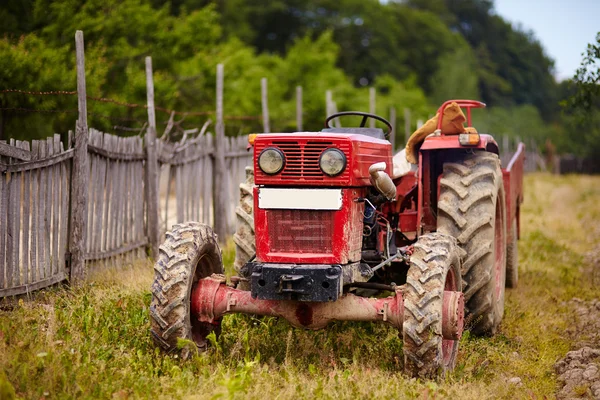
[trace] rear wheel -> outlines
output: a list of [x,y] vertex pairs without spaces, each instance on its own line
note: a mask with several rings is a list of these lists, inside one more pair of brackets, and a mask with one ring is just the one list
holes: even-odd
[[512,221],[511,228],[512,238],[507,245],[506,280],[506,287],[511,288],[516,288],[518,285],[518,249],[517,245],[518,237],[517,239],[518,234],[516,218]]
[[[236,208],[237,222],[237,229],[233,237],[234,242],[236,246],[236,251],[234,265],[235,270],[239,275],[241,268],[256,254],[253,210],[254,199],[253,197],[254,175],[252,167],[246,167],[246,181],[240,184],[240,198],[238,207]],[[238,285],[238,289],[245,290],[250,290],[248,281],[241,281]]]
[[494,334],[503,316],[506,267],[506,238],[505,197],[500,162],[497,155],[482,151],[468,154],[456,162],[444,163],[443,176],[440,182],[440,195],[438,203],[438,231],[456,237],[460,246],[467,252],[462,267],[463,286],[466,308],[471,326],[470,330],[476,334]]
[[[151,332],[154,341],[163,349],[170,352],[178,349],[178,339],[186,339],[194,341],[199,349],[204,350],[208,346],[207,335],[212,332],[220,333],[220,320],[213,323],[202,323],[190,318],[190,296],[194,287],[200,279],[208,277],[214,274],[223,274],[223,268],[220,249],[217,243],[217,237],[209,226],[195,222],[190,222],[175,225],[171,232],[167,232],[165,241],[159,248],[159,257],[154,267],[155,273],[155,278],[151,288],[152,298],[150,306]],[[187,356],[188,351],[184,351],[183,356]]]
[[420,237],[414,246],[414,251],[411,255],[404,298],[403,346],[404,358],[404,370],[409,376],[428,378],[434,377],[454,368],[458,349],[459,340],[444,339],[442,335],[442,321],[444,298],[450,292],[461,292],[461,285],[460,266],[461,262],[460,251],[455,238],[439,233],[430,233]]

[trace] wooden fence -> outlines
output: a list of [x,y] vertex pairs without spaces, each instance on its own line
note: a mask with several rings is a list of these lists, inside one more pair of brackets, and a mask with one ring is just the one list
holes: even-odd
[[[64,144],[57,135],[42,141],[1,143],[0,154],[11,154],[0,158],[0,297],[28,293],[69,278],[69,263],[71,252],[68,239],[71,234],[70,215],[76,205],[70,197],[74,182],[71,178],[74,151],[72,147],[73,135],[69,133]],[[85,237],[83,255],[87,270],[127,259],[146,257],[149,241],[148,220],[149,212],[146,182],[148,168],[146,145],[141,137],[120,137],[90,129],[87,148],[88,172],[84,181],[88,192],[85,210]],[[192,220],[213,224],[217,218],[226,218],[228,234],[233,234],[239,182],[243,182],[245,166],[251,164],[251,153],[246,151],[247,136],[224,139],[226,172],[222,175],[226,190],[216,201],[226,201],[226,215],[214,215],[213,183],[215,155],[212,135],[201,135],[183,144],[175,144],[158,141],[158,160],[166,178],[166,190],[161,191],[159,212],[164,218],[156,235],[161,237],[174,223]]]
[[[214,138],[210,135],[201,135],[196,138],[181,144],[159,142],[159,161],[161,165],[160,187],[161,211],[161,225],[163,232],[176,223],[194,220],[213,226],[215,221],[214,210],[214,177],[216,176],[214,168]],[[225,173],[221,176],[225,181],[224,186],[226,190],[220,194],[220,200],[226,204],[226,210],[224,218],[226,218],[227,233],[233,233],[235,229],[235,209],[238,199],[239,184],[245,179],[245,167],[252,164],[252,153],[246,150],[248,139],[247,135],[238,137],[225,137],[224,145]]]
[[90,129],[89,133],[88,150],[89,169],[86,238],[84,260],[90,261],[107,259],[125,253],[134,252],[138,255],[145,254],[145,247],[148,243],[145,220],[145,192],[144,188],[146,156],[142,137],[119,137]]
[[[11,140],[9,149],[5,147],[0,154],[5,154],[0,160],[0,297],[26,293],[61,281],[67,278],[67,253],[70,192],[70,178],[73,150],[70,145],[64,146],[58,134],[46,140],[35,140],[30,143]],[[21,154],[15,150],[22,150]]]

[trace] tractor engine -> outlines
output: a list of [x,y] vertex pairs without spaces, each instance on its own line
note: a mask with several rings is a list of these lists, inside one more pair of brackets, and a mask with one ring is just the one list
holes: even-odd
[[365,260],[380,261],[382,256],[380,246],[382,231],[376,215],[377,208],[387,200],[378,185],[382,179],[391,174],[391,146],[380,129],[358,128],[331,128],[318,133],[272,134],[257,135],[254,144],[254,215],[256,246],[256,257],[242,268],[241,275],[250,281],[252,297],[267,300],[334,301],[343,293],[344,286],[356,282],[365,282],[374,276],[371,268]]

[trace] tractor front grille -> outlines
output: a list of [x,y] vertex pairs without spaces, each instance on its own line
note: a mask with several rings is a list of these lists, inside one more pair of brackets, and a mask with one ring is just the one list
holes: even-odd
[[[325,149],[332,147],[338,148],[348,156],[350,152],[350,144],[344,142],[338,143],[334,146],[334,142],[324,141],[309,141],[305,142],[293,140],[275,140],[269,144],[257,144],[257,152],[259,153],[266,147],[274,146],[278,148],[284,153],[286,161],[283,171],[279,174],[272,176],[268,176],[268,181],[277,181],[312,182],[316,183],[320,181],[342,181],[348,179],[350,172],[348,168],[338,176],[334,177],[327,177],[321,170],[319,166],[319,160],[320,156]],[[259,169],[258,173],[262,174]]]
[[270,252],[297,253],[308,253],[331,254],[333,249],[333,231],[335,211],[293,210],[270,210],[266,211],[269,236]]

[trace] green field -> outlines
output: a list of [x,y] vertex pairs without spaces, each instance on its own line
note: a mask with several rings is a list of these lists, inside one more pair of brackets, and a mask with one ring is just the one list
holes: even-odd
[[[573,316],[566,301],[574,297],[588,299],[600,297],[600,288],[594,287],[585,264],[585,254],[600,242],[600,177],[533,174],[526,177],[526,196],[522,211],[519,259],[521,271],[519,289],[507,290],[505,317],[498,334],[492,338],[474,338],[467,333],[463,336],[456,370],[438,382],[407,379],[402,374],[402,343],[393,327],[369,323],[334,323],[326,330],[311,332],[291,328],[285,321],[237,315],[224,317],[222,334],[208,353],[199,354],[186,361],[162,354],[150,340],[148,309],[153,272],[151,262],[145,262],[96,275],[89,284],[77,289],[59,288],[43,291],[12,306],[4,302],[0,312],[0,399],[20,398],[33,399],[102,398],[248,398],[252,399],[343,398],[496,398],[552,398],[559,386],[552,365],[570,349],[577,336],[572,330]],[[225,260],[231,267],[234,248],[230,245],[224,250]],[[521,386],[506,383],[512,377],[520,377]]]

